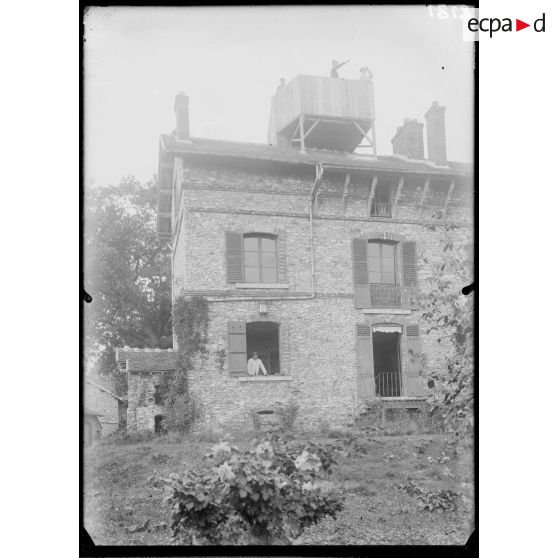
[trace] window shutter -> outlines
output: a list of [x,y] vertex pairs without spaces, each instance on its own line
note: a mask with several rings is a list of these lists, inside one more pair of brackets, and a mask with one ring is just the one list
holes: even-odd
[[371,328],[369,324],[363,323],[358,323],[356,327],[357,363],[357,392],[359,397],[366,398],[375,397],[375,392],[373,354],[373,347],[371,335]]
[[278,283],[288,283],[287,270],[286,245],[286,240],[285,233],[283,232],[277,236],[277,255],[278,277]]
[[288,323],[281,322],[279,328],[279,333],[280,337],[279,342],[280,355],[279,353],[280,366],[280,370],[282,375],[287,375],[291,374],[290,363],[290,356],[289,333],[289,328]]
[[243,237],[242,233],[226,231],[225,236],[226,267],[227,271],[227,282],[231,283],[242,282],[243,280],[243,263],[242,259]]
[[354,238],[352,242],[353,268],[354,282],[354,296],[356,308],[371,308],[371,296],[368,276],[367,255],[367,240],[362,238]]
[[416,243],[413,241],[406,241],[401,243],[402,247],[403,282],[403,287],[416,287],[417,285],[416,253]]
[[229,374],[235,376],[242,376],[247,374],[246,334],[246,323],[242,321],[230,321],[228,324],[228,362]]
[[402,296],[403,308],[408,310],[418,308],[417,295],[417,277],[416,254],[416,243],[413,241],[406,241],[401,243],[402,263],[402,277],[403,289]]
[[424,381],[421,375],[422,365],[421,343],[418,324],[410,324],[406,326],[407,354],[406,383],[406,396],[424,396]]

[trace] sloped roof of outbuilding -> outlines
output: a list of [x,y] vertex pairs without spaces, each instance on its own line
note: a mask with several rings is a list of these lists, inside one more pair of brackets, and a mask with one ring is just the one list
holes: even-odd
[[146,349],[125,347],[116,349],[116,361],[121,362],[128,361],[128,372],[134,372],[172,371],[176,369],[178,354],[172,349]]
[[472,174],[472,164],[448,162],[448,166],[440,166],[426,160],[411,160],[404,157],[394,156],[379,156],[373,159],[370,155],[335,151],[308,149],[304,154],[292,148],[271,146],[267,144],[250,143],[198,138],[191,138],[191,142],[177,141],[173,134],[161,134],[161,145],[164,150],[176,154],[193,154],[244,159],[262,160],[307,165],[321,164],[342,169],[378,170],[448,176]]

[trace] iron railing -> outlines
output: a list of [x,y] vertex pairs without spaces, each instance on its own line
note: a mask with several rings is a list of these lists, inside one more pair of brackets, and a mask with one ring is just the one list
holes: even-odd
[[380,372],[375,375],[376,395],[382,397],[402,397],[402,384],[400,371],[391,371],[389,372]]
[[372,283],[371,282],[370,287],[372,308],[401,308],[401,289],[399,285],[395,285]]
[[371,206],[371,211],[370,216],[392,217],[392,207],[391,203],[387,202],[389,203],[374,201]]

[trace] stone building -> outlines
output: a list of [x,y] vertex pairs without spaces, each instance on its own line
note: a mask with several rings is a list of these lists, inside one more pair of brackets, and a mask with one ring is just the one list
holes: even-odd
[[[434,102],[425,114],[428,157],[424,154],[424,123],[406,118],[392,139],[393,155],[377,155],[373,87],[371,82],[299,75],[272,97],[268,144],[239,143],[190,137],[188,96],[180,92],[175,100],[176,130],[159,138],[158,232],[172,244],[173,299],[180,295],[206,297],[210,305],[209,354],[189,376],[190,389],[204,407],[204,425],[217,429],[249,426],[255,413],[269,413],[277,403],[295,399],[300,405],[299,420],[307,426],[342,426],[353,421],[371,399],[378,397],[393,405],[415,408],[425,400],[427,370],[439,366],[447,348],[426,335],[420,319],[419,294],[431,272],[431,262],[440,261],[440,225],[451,223],[455,240],[465,242],[473,227],[473,195],[472,166],[446,161],[445,108]],[[162,372],[171,368],[175,352],[125,349],[117,351],[117,359],[129,378],[128,429],[155,429],[155,418],[164,412],[155,402],[156,386]],[[256,350],[269,375],[248,376],[247,359]],[[427,360],[410,357],[420,351]]]

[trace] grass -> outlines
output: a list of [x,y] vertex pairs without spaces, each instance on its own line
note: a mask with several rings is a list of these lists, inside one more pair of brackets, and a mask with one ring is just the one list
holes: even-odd
[[[365,455],[337,457],[338,463],[328,481],[329,488],[345,495],[345,508],[335,521],[328,518],[303,533],[295,544],[342,545],[359,544],[464,544],[472,531],[473,517],[473,462],[470,452],[462,452],[441,463],[447,441],[447,436],[422,434],[381,437],[363,433],[363,443],[367,451]],[[148,479],[155,472],[167,474],[202,465],[203,455],[216,440],[214,436],[196,436],[186,437],[168,436],[134,442],[103,442],[86,449],[84,456],[84,525],[97,545],[153,545],[172,544],[168,527],[168,505],[163,503],[163,491],[152,486]],[[420,510],[418,499],[397,488],[408,479],[429,491],[451,489],[460,493],[462,497],[457,510],[432,513]],[[248,446],[249,438],[245,436],[233,441],[242,448]],[[322,436],[314,441],[326,443],[331,440]]]

